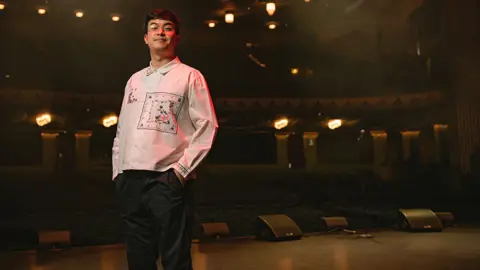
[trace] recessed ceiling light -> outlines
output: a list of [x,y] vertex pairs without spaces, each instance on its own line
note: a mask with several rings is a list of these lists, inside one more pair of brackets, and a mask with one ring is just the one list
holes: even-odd
[[75,12],[75,16],[78,18],[82,18],[84,16],[84,12],[79,10]]
[[43,8],[40,8],[37,10],[38,14],[43,15],[47,13],[47,10]]
[[6,3],[2,2],[0,2],[0,10],[4,10],[6,7]]
[[120,21],[120,16],[117,15],[113,15],[112,17],[112,21],[116,22]]
[[209,20],[205,22],[209,28],[214,28],[217,24],[218,22],[214,20]]
[[272,21],[270,22],[269,22],[266,24],[269,29],[272,30],[276,29],[279,24],[280,23]]

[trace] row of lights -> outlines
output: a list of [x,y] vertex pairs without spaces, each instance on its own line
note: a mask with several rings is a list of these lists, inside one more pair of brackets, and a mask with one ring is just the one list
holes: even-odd
[[[77,18],[83,18],[85,14],[84,11],[80,10],[78,10],[74,11],[74,13]],[[40,15],[46,15],[48,11],[46,8],[38,8],[36,12]],[[111,15],[111,20],[115,22],[121,21],[120,20],[121,16],[114,14],[116,15]],[[7,6],[5,2],[0,2],[0,10],[5,10]]]
[[[276,9],[276,4],[272,1],[274,0],[267,0],[266,5],[266,12],[271,16],[275,15]],[[225,22],[229,24],[233,24],[235,19],[234,12],[232,11],[227,11],[225,14]],[[269,29],[273,30],[277,28],[278,23],[274,22],[269,22],[267,25]],[[80,10],[76,10],[74,15],[78,18],[82,18],[84,16],[84,12]],[[40,8],[36,11],[41,15],[45,15],[47,12],[47,8]],[[207,23],[210,28],[214,28],[218,22],[211,20],[207,22]],[[112,21],[118,22],[120,20],[120,16],[118,15],[112,15],[111,17]],[[7,5],[5,2],[0,2],[0,10],[2,10],[6,9]],[[307,3],[311,2],[309,1],[311,0],[303,0]]]
[[[276,10],[276,5],[274,1],[272,0],[267,0],[266,3],[266,11],[268,15],[272,16],[275,14]],[[228,24],[233,24],[235,20],[235,16],[233,11],[229,10],[225,12],[225,22]],[[267,22],[267,27],[272,30],[276,29],[279,23],[275,22]],[[217,21],[213,20],[208,20],[207,23],[208,27],[212,28],[216,27]],[[307,3],[311,2],[309,1],[311,0],[303,0]]]
[[[343,124],[343,120],[339,119],[331,119],[327,121],[327,126],[330,130],[334,130],[340,128]],[[286,128],[289,124],[289,120],[286,118],[282,118],[277,120],[274,122],[274,128],[278,130],[280,130]]]
[[[52,115],[48,113],[43,113],[45,114],[38,115],[36,118],[36,122],[39,127],[42,127],[47,125],[52,122]],[[107,128],[111,127],[117,124],[118,120],[118,117],[115,115],[108,115],[103,118],[102,121],[103,126]]]

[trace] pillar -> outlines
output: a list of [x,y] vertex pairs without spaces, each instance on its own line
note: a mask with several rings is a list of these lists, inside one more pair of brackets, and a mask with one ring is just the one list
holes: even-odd
[[76,146],[75,150],[76,156],[76,163],[79,168],[86,167],[90,164],[90,139],[92,135],[92,131],[79,131],[75,134],[76,140]]
[[437,153],[437,145],[435,136],[435,132],[432,125],[427,127],[423,128],[420,133],[419,137],[421,148],[421,162],[425,164],[432,164],[436,163]]
[[448,128],[448,125],[435,124],[433,127],[434,131],[435,143],[436,148],[435,153],[435,160],[438,164],[439,163],[444,161],[442,156],[443,152],[443,147],[442,143],[444,135]]
[[48,170],[54,170],[56,166],[58,158],[57,139],[57,138],[59,134],[58,132],[43,132],[41,133],[42,139],[42,159],[43,167],[47,169]]
[[412,142],[418,139],[420,131],[404,131],[402,133],[401,131],[402,137],[402,141],[403,157],[403,161],[406,161],[410,159],[412,150]]
[[277,154],[276,152],[277,158],[277,165],[281,167],[287,168],[289,167],[288,148],[288,140],[289,134],[287,133],[275,133],[276,140],[277,144]]
[[385,131],[381,130],[376,130],[378,131],[371,131],[371,135],[373,138],[374,161],[374,165],[378,165],[379,166],[384,165],[387,160],[387,134]]
[[308,168],[312,168],[316,167],[318,162],[317,159],[317,143],[318,133],[316,132],[306,132],[303,134],[304,154],[305,152],[306,166]]

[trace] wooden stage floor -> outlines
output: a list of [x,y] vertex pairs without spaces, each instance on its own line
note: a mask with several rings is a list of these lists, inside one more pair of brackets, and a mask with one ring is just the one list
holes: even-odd
[[[266,242],[251,240],[240,240],[193,244],[194,270],[301,270],[310,270],[327,269],[331,270],[370,269],[381,269],[398,270],[402,269],[441,270],[467,270],[480,269],[480,228],[448,228],[441,233],[415,233],[396,231],[380,231],[372,233],[375,237],[370,239],[360,238],[354,235],[335,234],[310,236],[297,241],[275,242]],[[59,252],[38,252],[32,251],[4,253],[0,255],[0,269],[15,270],[127,270],[124,246],[81,247]]]

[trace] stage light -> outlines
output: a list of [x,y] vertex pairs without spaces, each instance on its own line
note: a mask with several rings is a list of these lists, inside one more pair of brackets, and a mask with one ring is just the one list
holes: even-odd
[[227,11],[225,14],[225,22],[231,24],[235,23],[234,22],[234,15],[232,11]]
[[266,9],[267,13],[271,16],[273,16],[276,10],[276,4],[274,2],[270,1],[266,3]]
[[299,69],[297,68],[292,68],[291,71],[292,76],[293,75],[297,75],[299,73]]
[[115,15],[113,16],[112,17],[112,21],[116,22],[120,21],[120,16],[116,15]]
[[6,7],[6,3],[2,2],[0,2],[0,10],[4,10]]
[[37,125],[41,127],[46,125],[50,123],[51,123],[52,119],[51,115],[47,113],[40,115],[36,118],[36,121]]
[[82,11],[76,11],[75,16],[78,18],[82,18],[84,16],[84,12]]
[[328,124],[328,128],[332,130],[336,129],[342,126],[342,120],[338,119],[331,119],[333,120],[329,120],[327,126]]
[[288,119],[284,118],[282,119],[280,119],[274,122],[274,125],[275,129],[279,130],[284,128],[288,126],[289,122]]
[[104,127],[108,128],[117,124],[118,120],[118,117],[115,115],[110,115],[112,116],[107,116],[103,118],[102,123]]
[[38,12],[38,14],[42,15],[46,14],[47,10],[46,12],[46,9],[42,8],[39,8],[37,12]]

